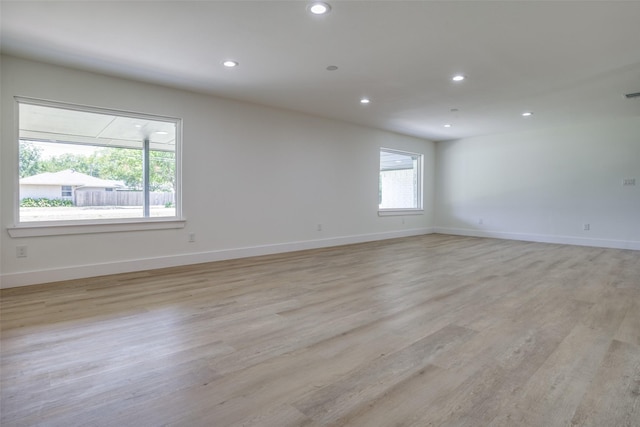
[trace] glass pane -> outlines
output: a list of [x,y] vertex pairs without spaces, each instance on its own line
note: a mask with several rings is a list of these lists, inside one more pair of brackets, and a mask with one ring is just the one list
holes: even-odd
[[418,155],[408,154],[391,151],[380,150],[379,200],[379,209],[419,209],[419,169]]
[[176,175],[175,164],[176,166],[175,151],[150,151],[150,216],[154,217],[158,216],[176,216],[175,195]]
[[131,117],[20,103],[19,107],[20,199],[19,222],[140,218],[144,216],[143,152],[145,140],[149,140],[150,154],[150,216],[175,216],[175,164],[176,124],[172,122]]

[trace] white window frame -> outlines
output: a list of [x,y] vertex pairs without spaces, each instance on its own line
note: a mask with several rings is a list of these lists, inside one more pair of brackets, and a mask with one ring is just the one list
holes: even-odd
[[[72,198],[73,194],[73,187],[71,186],[61,186],[61,198]],[[67,193],[69,194],[64,194]]]
[[173,117],[127,111],[74,104],[23,97],[14,97],[14,144],[16,144],[16,153],[19,153],[19,104],[27,104],[101,114],[115,115],[148,120],[166,121],[175,123],[176,128],[175,159],[176,163],[175,168],[176,178],[175,193],[176,213],[171,217],[154,217],[111,219],[99,219],[59,221],[20,222],[19,167],[19,156],[15,158],[16,163],[14,181],[14,225],[7,227],[8,232],[11,237],[25,237],[113,232],[166,229],[183,228],[186,222],[182,214],[182,188],[181,184],[182,172],[182,119]]
[[[398,154],[406,156],[416,157],[417,171],[416,187],[417,195],[417,208],[382,208],[378,207],[378,215],[381,216],[416,215],[421,215],[424,213],[423,200],[423,179],[424,173],[423,169],[424,161],[424,154],[412,152],[392,148],[380,147],[378,151],[378,160],[380,157],[380,152],[384,151],[385,152]],[[381,166],[379,163],[378,172],[378,187],[380,184],[380,174]]]

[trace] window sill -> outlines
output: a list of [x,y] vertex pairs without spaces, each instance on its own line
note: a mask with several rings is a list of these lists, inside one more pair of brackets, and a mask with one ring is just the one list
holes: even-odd
[[15,238],[46,236],[101,233],[138,231],[170,229],[185,228],[186,219],[163,219],[161,220],[148,220],[107,223],[76,223],[53,224],[50,222],[39,224],[31,223],[7,228],[9,235]]
[[424,209],[385,209],[378,211],[378,216],[391,216],[412,215],[424,215]]

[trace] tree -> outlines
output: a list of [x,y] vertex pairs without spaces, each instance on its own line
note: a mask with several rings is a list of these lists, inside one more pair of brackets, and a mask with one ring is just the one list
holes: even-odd
[[21,141],[19,145],[19,177],[21,178],[36,175],[42,172],[42,164],[41,155],[42,149],[28,142],[23,142]]
[[[40,155],[41,149],[28,143],[21,143],[20,158],[20,169],[21,177],[33,175],[44,172],[57,172],[69,169],[103,179],[124,182],[127,187],[138,190],[142,190],[143,184],[142,149],[116,148],[103,148],[89,155],[66,153],[42,161]],[[150,180],[149,185],[150,191],[175,191],[175,152],[151,151],[149,155],[150,165],[149,164]]]
[[[100,151],[96,154],[95,164],[100,173],[100,178],[112,180],[123,181],[129,188],[142,189],[143,185],[143,176],[142,151],[138,149],[114,148],[107,148]],[[149,182],[149,187],[150,191],[175,191],[175,152],[154,151],[150,151],[149,156]]]
[[95,155],[84,155],[65,153],[64,154],[45,160],[42,165],[42,171],[47,172],[57,172],[69,169],[89,175],[98,177],[100,173],[95,163]]
[[119,148],[105,148],[96,153],[95,164],[100,173],[100,178],[110,180],[123,181],[129,187],[135,189],[142,189],[142,150]]
[[157,151],[150,151],[150,191],[175,191],[175,152]]

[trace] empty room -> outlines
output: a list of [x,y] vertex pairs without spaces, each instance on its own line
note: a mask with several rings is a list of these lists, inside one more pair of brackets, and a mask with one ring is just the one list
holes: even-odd
[[5,426],[409,426],[640,427],[640,1],[358,1],[342,0],[0,1],[0,6],[0,425]]

